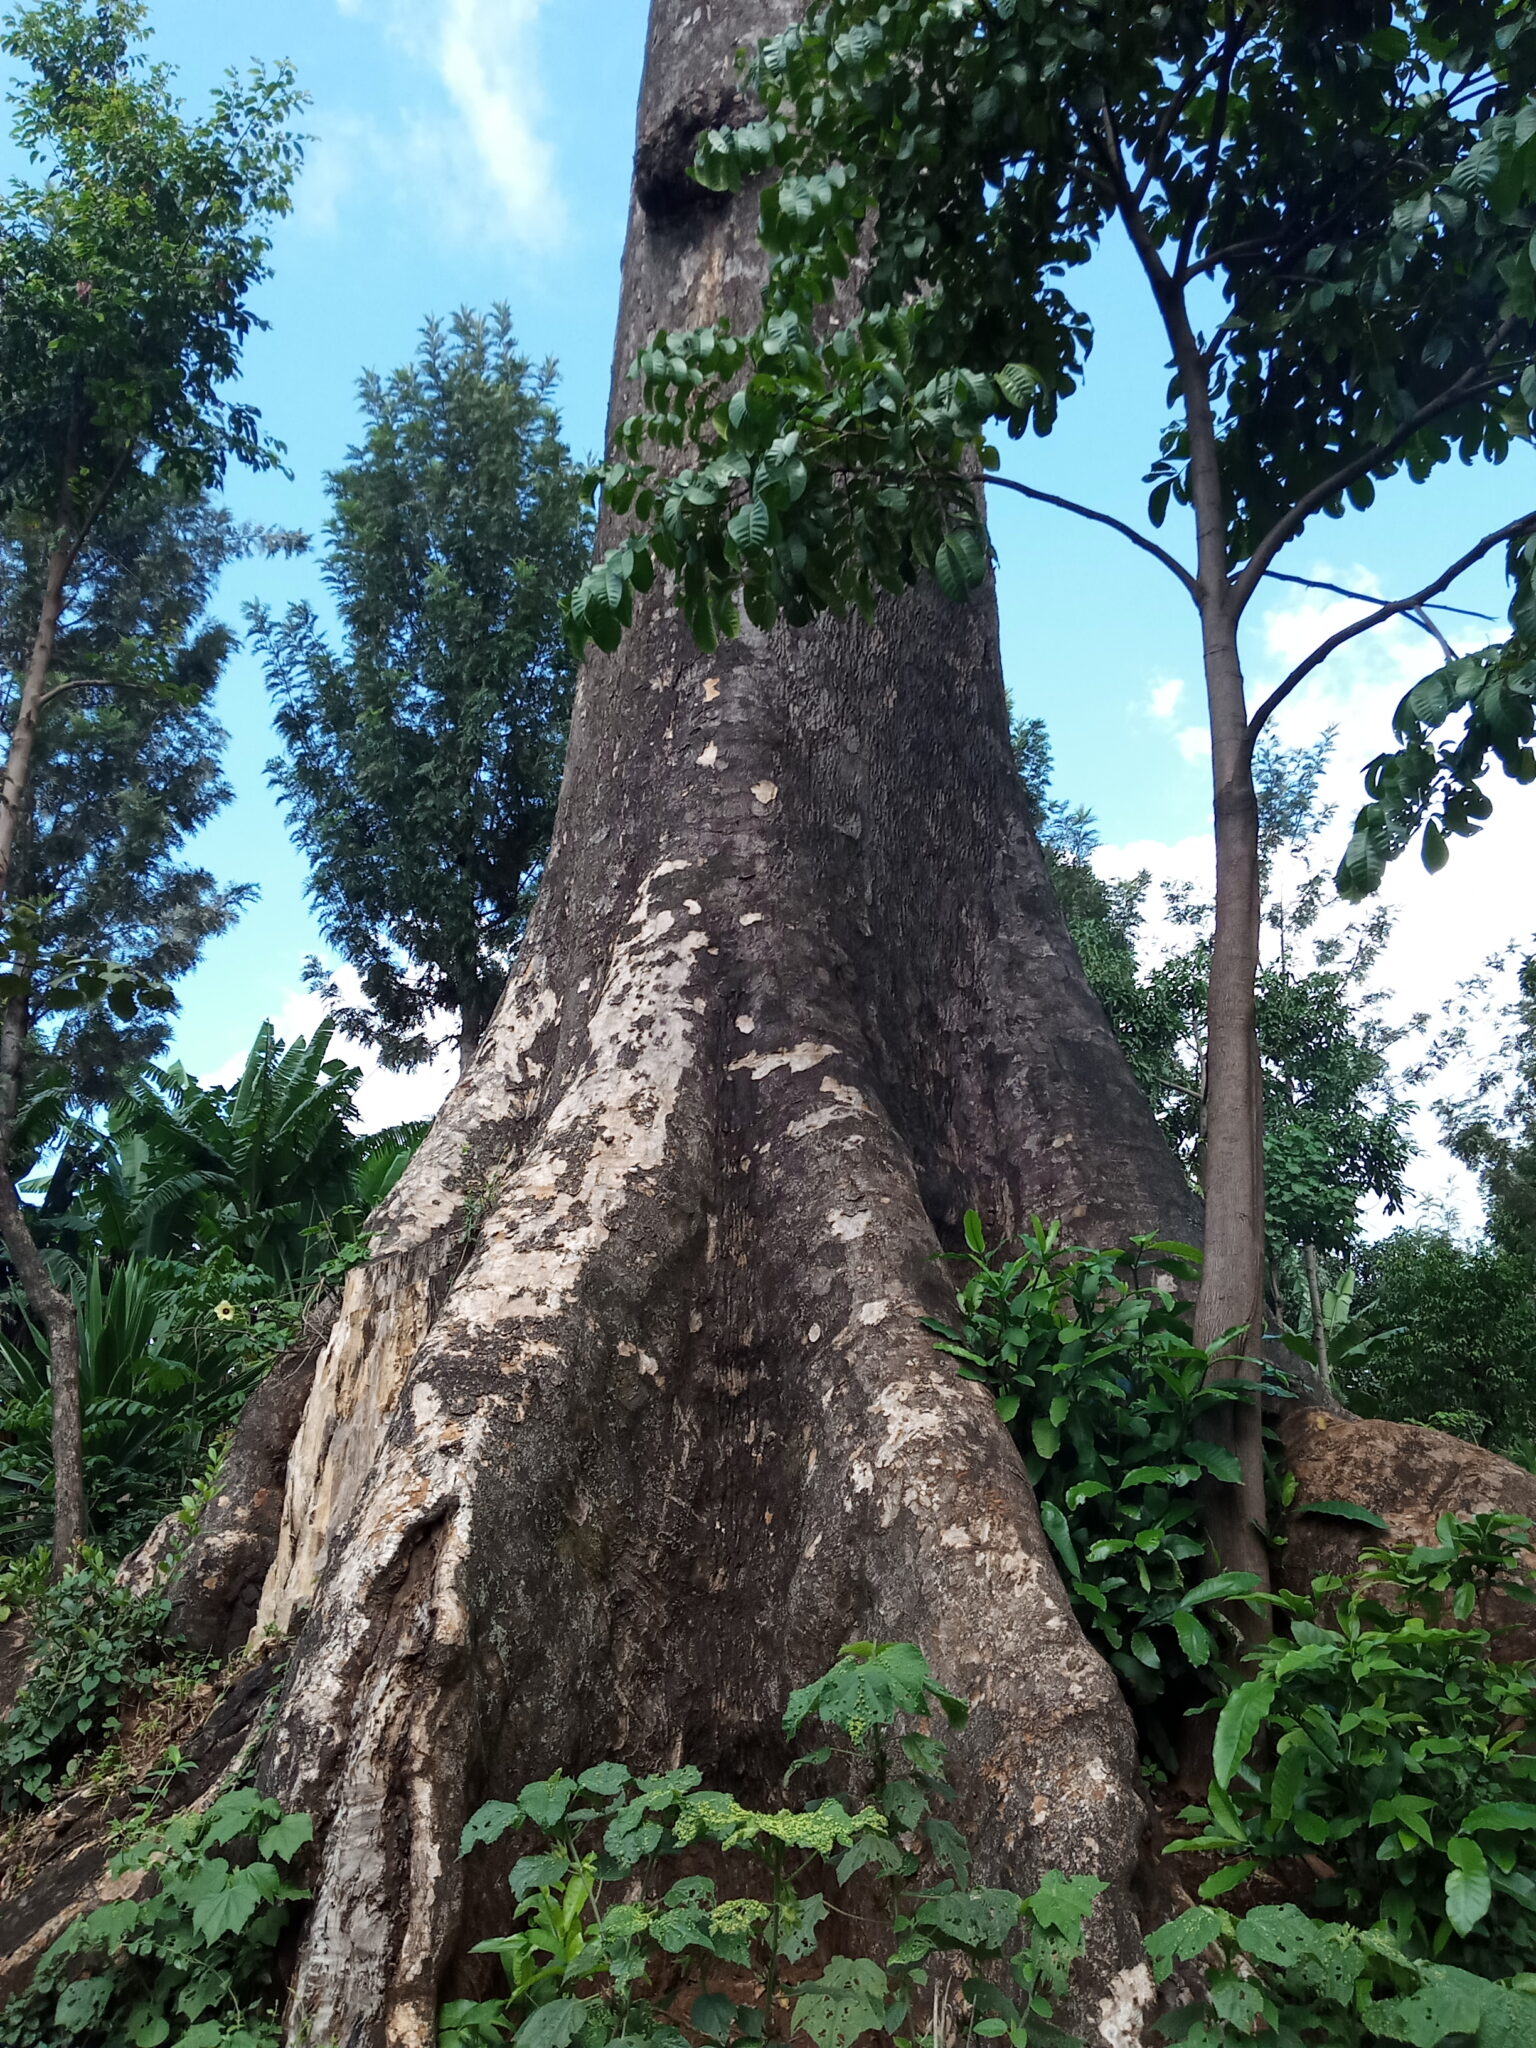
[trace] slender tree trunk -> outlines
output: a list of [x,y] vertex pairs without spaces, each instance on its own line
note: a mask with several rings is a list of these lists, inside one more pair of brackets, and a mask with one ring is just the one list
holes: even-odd
[[54,1285],[33,1236],[12,1175],[11,1145],[28,1020],[25,994],[11,998],[0,1026],[0,1232],[32,1310],[41,1323],[49,1346],[55,1495],[52,1568],[55,1578],[68,1569],[88,1533],[84,1471],[78,1322],[73,1301]]
[[1318,1371],[1325,1386],[1331,1387],[1332,1383],[1328,1351],[1328,1334],[1325,1322],[1323,1298],[1316,1247],[1310,1244],[1305,1247],[1304,1260],[1313,1324],[1313,1341]]
[[1210,1531],[1222,1565],[1267,1575],[1266,1521],[1258,1358],[1264,1323],[1264,1205],[1262,1091],[1257,1041],[1256,998],[1261,916],[1258,847],[1258,812],[1234,624],[1219,600],[1206,608],[1206,664],[1213,756],[1216,872],[1215,918],[1208,987],[1204,1277],[1196,1307],[1195,1340],[1215,1352],[1221,1373],[1253,1384],[1254,1400],[1228,1410],[1230,1439],[1241,1468],[1241,1485],[1212,1494]]
[[[440,1997],[479,1982],[466,1949],[507,1922],[504,1887],[465,1881],[456,1838],[473,1807],[559,1765],[690,1760],[744,1794],[769,1795],[782,1761],[770,1733],[787,1687],[823,1669],[845,1639],[915,1639],[976,1709],[957,1753],[958,1817],[977,1839],[978,1874],[1030,1888],[1043,1869],[1096,1870],[1110,1881],[1072,2015],[1093,2048],[1132,2048],[1152,1991],[1130,1905],[1142,1816],[1133,1731],[1114,1682],[1073,1621],[1018,1458],[986,1395],[936,1356],[921,1319],[952,1310],[952,1280],[935,1259],[973,1203],[997,1230],[1060,1215],[1075,1238],[1117,1244],[1132,1230],[1198,1230],[1188,1192],[1083,975],[1054,902],[1012,763],[991,593],[958,610],[929,590],[885,606],[874,624],[752,634],[705,658],[660,594],[643,604],[619,656],[592,658],[581,677],[549,869],[511,985],[463,1078],[379,1219],[374,1260],[352,1276],[290,1459],[280,1543],[260,1618],[300,1632],[263,1782],[318,1825],[313,1906],[295,1964],[287,2040],[429,2048]],[[751,317],[760,270],[753,198],[717,201],[682,177],[697,127],[731,108],[737,43],[787,25],[795,0],[654,0],[617,355],[621,373],[654,328]]]
[[[34,1240],[11,1174],[11,1150],[27,1024],[27,1001],[20,995],[9,1004],[0,1031],[0,1230],[31,1308],[41,1323],[49,1343],[55,1488],[53,1568],[56,1577],[67,1568],[88,1533],[84,1479],[78,1326],[73,1303],[54,1286]],[[73,470],[66,475],[60,499],[61,534],[47,557],[38,620],[0,784],[0,906],[9,905],[16,843],[29,800],[32,760],[68,579],[79,545],[66,532],[72,500]]]
[[32,761],[44,695],[51,667],[68,577],[75,555],[74,546],[61,539],[48,556],[38,623],[13,727],[0,792],[0,905],[8,901],[16,841],[27,804]]

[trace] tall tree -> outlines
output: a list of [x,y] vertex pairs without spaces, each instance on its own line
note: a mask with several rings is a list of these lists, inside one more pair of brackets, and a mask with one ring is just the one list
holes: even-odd
[[[372,2047],[433,2038],[440,1989],[485,1928],[456,1845],[477,1800],[568,1762],[616,1753],[648,1768],[684,1753],[744,1794],[769,1791],[782,1764],[760,1742],[761,1702],[853,1638],[914,1639],[977,1706],[954,1761],[959,1819],[976,1827],[978,1872],[1097,1868],[1115,1887],[1094,1918],[1082,2014],[1127,2040],[1147,1988],[1129,1895],[1143,1818],[1132,1726],[1112,1678],[1073,1622],[1017,1456],[988,1398],[937,1358],[922,1318],[953,1314],[941,1244],[956,1249],[973,1203],[1007,1229],[1040,1212],[1093,1241],[1196,1226],[1183,1175],[1138,1092],[1055,907],[1013,764],[993,610],[920,592],[884,607],[872,627],[773,631],[705,656],[662,596],[641,604],[623,654],[589,660],[578,683],[559,819],[515,974],[470,1066],[376,1223],[374,1259],[353,1276],[294,1443],[262,1623],[303,1624],[260,1772],[276,1798],[315,1817],[314,1907],[295,1954],[288,2036]],[[762,273],[752,205],[712,200],[683,175],[699,112],[730,101],[738,35],[785,24],[783,0],[725,9],[654,0],[616,358],[624,366],[658,320],[750,319]]]
[[333,509],[325,574],[341,617],[345,652],[333,654],[312,608],[298,605],[281,622],[253,613],[287,754],[269,768],[312,865],[311,889],[326,938],[359,975],[366,1005],[338,1013],[350,1034],[378,1046],[388,1065],[411,1066],[431,1055],[434,1017],[453,1017],[462,1067],[468,1063],[494,1008],[546,859],[562,768],[574,670],[561,615],[562,598],[586,566],[591,526],[552,402],[555,366],[534,367],[517,349],[507,307],[427,324],[414,362],[386,378],[369,372],[359,386],[367,433],[329,482]]
[[[36,959],[36,921],[23,919],[15,867],[45,714],[87,679],[55,675],[59,631],[87,542],[102,516],[150,488],[209,489],[232,459],[262,469],[279,460],[251,408],[224,395],[255,317],[248,298],[265,273],[270,219],[285,211],[300,148],[290,126],[298,97],[288,68],[228,77],[199,120],[183,114],[165,67],[148,63],[141,46],[146,10],[131,0],[39,0],[11,16],[0,46],[21,69],[13,133],[38,175],[12,184],[0,202],[0,522],[36,531],[42,580],[0,785],[0,893],[12,955]],[[0,1231],[51,1348],[56,1472],[55,1566],[60,1569],[85,1535],[74,1305],[49,1279],[14,1187],[8,1151],[26,1035],[25,973],[12,975],[0,1038]]]
[[[83,545],[59,627],[54,673],[72,682],[42,730],[13,872],[15,895],[42,904],[39,943],[51,955],[105,954],[151,983],[167,985],[191,970],[208,939],[226,930],[253,889],[224,883],[178,857],[185,844],[230,798],[220,765],[226,735],[209,708],[233,641],[229,630],[204,617],[215,581],[224,567],[256,546],[282,546],[287,538],[244,528],[206,500],[156,486],[104,514]],[[101,1002],[50,1017],[37,1011],[48,990],[33,986],[29,1021],[41,1036],[27,1064],[43,1054],[49,1080],[77,1110],[106,1103],[121,1073],[159,1055],[170,1039],[170,1010],[140,1010],[126,1021]],[[12,713],[35,621],[43,572],[42,536],[35,528],[0,537],[0,661],[10,673]]]
[[[776,259],[762,316],[732,331],[700,318],[637,351],[643,397],[607,474],[608,502],[638,522],[576,594],[577,626],[612,646],[659,560],[701,644],[752,623],[859,605],[930,571],[956,600],[985,577],[987,554],[976,477],[1114,529],[1162,565],[1195,606],[1212,741],[1216,873],[1205,1070],[1207,1227],[1196,1336],[1255,1377],[1264,1288],[1263,1085],[1255,1023],[1261,928],[1255,746],[1273,713],[1334,648],[1391,617],[1416,616],[1469,565],[1536,532],[1536,510],[1474,540],[1419,590],[1372,608],[1301,660],[1262,703],[1250,702],[1238,641],[1244,615],[1283,551],[1319,513],[1370,503],[1377,483],[1400,473],[1422,479],[1453,453],[1495,462],[1530,431],[1536,388],[1536,276],[1529,247],[1536,169],[1527,134],[1536,69],[1536,19],[1526,7],[1441,1],[1240,7],[1197,0],[1139,9],[1108,0],[821,1],[803,24],[761,45],[751,75],[768,117],[728,120],[704,142],[697,175],[723,191],[775,169],[762,197],[762,236]],[[1185,553],[1128,522],[1001,475],[986,429],[1047,430],[1078,384],[1091,329],[1068,293],[1072,275],[1110,232],[1127,236],[1171,358],[1170,417],[1148,471],[1152,525],[1179,507]],[[1231,1409],[1246,1477],[1242,1502],[1221,1508],[1215,1533],[1225,1561],[1263,1571],[1265,1502],[1258,1412]],[[1511,557],[1524,590],[1532,552],[1522,544]],[[845,302],[855,264],[862,304]]]

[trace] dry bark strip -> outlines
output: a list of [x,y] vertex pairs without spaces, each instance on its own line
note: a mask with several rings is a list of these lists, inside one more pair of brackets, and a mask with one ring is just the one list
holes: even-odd
[[[317,1820],[316,1900],[294,1973],[288,2040],[425,2048],[466,1947],[505,1916],[506,1897],[456,1861],[457,1833],[477,1802],[560,1765],[688,1759],[747,1793],[765,1793],[783,1760],[765,1739],[789,1685],[814,1675],[850,1637],[914,1638],[977,1711],[959,1755],[960,1817],[978,1839],[979,1874],[1027,1888],[1049,1866],[1110,1878],[1077,2021],[1096,2048],[1131,2048],[1150,1992],[1130,1903],[1142,1819],[1132,1730],[1112,1679],[1071,1618],[1018,1460],[981,1389],[958,1382],[920,1325],[953,1301],[937,1252],[973,1202],[1001,1229],[1043,1212],[1089,1241],[1193,1225],[1187,1193],[1084,978],[1050,893],[1013,772],[991,594],[959,610],[929,592],[886,607],[875,626],[751,635],[707,659],[654,601],[617,655],[587,665],[549,872],[516,974],[481,1048],[384,1214],[375,1261],[351,1279],[292,1453],[279,1547],[259,1618],[300,1631],[264,1782]],[[785,0],[654,0],[641,120],[642,159],[656,211],[633,206],[616,358],[621,371],[654,327],[747,316],[759,264],[751,202],[683,204],[662,163],[697,109],[727,105],[737,41],[787,19]]]

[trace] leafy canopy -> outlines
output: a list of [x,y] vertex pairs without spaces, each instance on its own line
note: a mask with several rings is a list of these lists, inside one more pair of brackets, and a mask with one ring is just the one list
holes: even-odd
[[456,1012],[469,1050],[488,1021],[543,868],[561,776],[574,667],[561,622],[561,598],[586,565],[589,526],[553,404],[554,365],[535,368],[517,349],[507,308],[427,325],[413,363],[387,377],[362,378],[365,437],[331,478],[326,577],[340,614],[345,651],[335,653],[306,605],[275,621],[257,608],[252,616],[286,752],[268,768],[311,863],[311,889],[327,939],[360,975],[365,1003],[340,1015],[349,1032],[378,1044],[391,1064],[410,1065],[430,1055],[433,1013]]
[[[1222,482],[1223,546],[1240,608],[1277,551],[1315,510],[1369,503],[1377,482],[1401,470],[1421,479],[1454,454],[1498,460],[1529,433],[1535,393],[1536,281],[1530,245],[1536,187],[1536,21],[1512,0],[1350,0],[1343,7],[1126,6],[1119,0],[823,0],[803,23],[759,45],[748,71],[763,117],[705,137],[694,175],[728,191],[767,172],[760,228],[774,263],[758,328],[659,334],[639,358],[640,401],[602,478],[607,505],[638,525],[573,597],[575,632],[612,646],[658,561],[676,572],[676,596],[702,643],[738,629],[738,603],[755,625],[859,606],[929,570],[956,597],[982,578],[987,556],[967,459],[997,464],[986,431],[1047,431],[1080,380],[1092,333],[1070,287],[1117,214],[1126,222],[1179,351],[1172,412],[1148,471],[1152,521],[1191,501],[1190,414],[1208,415]],[[857,310],[847,304],[847,279],[868,235]],[[816,311],[842,298],[829,334]]]
[[13,181],[0,201],[0,516],[22,511],[56,519],[73,528],[135,473],[153,469],[192,492],[219,482],[229,458],[260,469],[279,460],[250,405],[224,395],[248,333],[259,324],[248,299],[266,273],[269,222],[286,211],[301,148],[289,125],[301,101],[288,66],[226,77],[201,118],[188,118],[174,97],[169,73],[138,49],[148,11],[135,0],[36,0],[10,17],[0,46],[24,73],[13,94],[14,134],[38,175]]
[[[233,641],[227,628],[205,617],[215,580],[230,561],[290,544],[288,538],[243,527],[205,499],[153,482],[114,503],[97,521],[81,550],[56,643],[53,690],[34,761],[29,813],[12,868],[14,894],[38,907],[28,936],[41,960],[27,993],[40,1039],[28,1064],[27,1092],[53,1087],[60,1108],[103,1104],[124,1072],[165,1050],[172,1004],[118,1017],[105,1002],[80,1006],[71,977],[56,972],[59,961],[102,952],[145,984],[165,986],[194,967],[207,940],[228,928],[251,893],[180,857],[187,840],[228,802],[230,791],[220,767],[226,736],[211,708]],[[0,535],[0,653],[14,704],[37,622],[49,536],[43,522],[15,520]]]

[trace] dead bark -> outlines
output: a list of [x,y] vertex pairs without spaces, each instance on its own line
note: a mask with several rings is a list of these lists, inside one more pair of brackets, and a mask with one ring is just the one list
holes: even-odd
[[[950,1310],[953,1288],[935,1256],[974,1203],[997,1229],[1059,1215],[1077,1239],[1196,1228],[1188,1192],[1087,985],[1055,906],[1012,765],[991,594],[961,610],[920,591],[865,626],[756,634],[704,658],[660,596],[645,606],[620,655],[589,662],[577,695],[564,793],[546,878],[512,984],[464,1077],[384,1212],[374,1262],[352,1276],[298,1434],[261,1621],[301,1630],[263,1772],[269,1790],[317,1819],[315,1902],[295,1967],[287,2038],[426,2048],[456,1963],[506,1905],[466,1892],[456,1835],[475,1804],[561,1764],[687,1758],[744,1792],[765,1793],[782,1762],[762,1739],[785,1695],[855,1637],[913,1638],[977,1710],[959,1753],[960,1817],[976,1838],[981,1873],[1027,1888],[1046,1867],[1108,1877],[1075,2019],[1095,2048],[1131,2048],[1152,1993],[1129,1900],[1143,1823],[1132,1728],[1111,1676],[1072,1620],[1017,1457],[985,1396],[936,1357],[920,1319]],[[617,358],[621,370],[655,328],[750,316],[759,267],[754,200],[689,206],[652,175],[666,204],[632,210]],[[729,90],[737,42],[785,24],[791,0],[654,0],[639,153]]]

